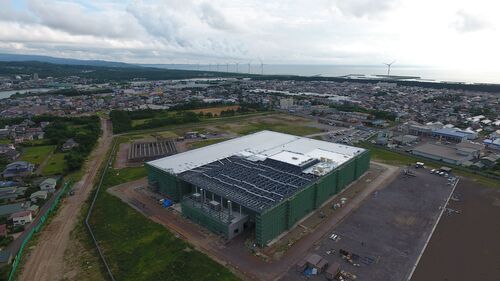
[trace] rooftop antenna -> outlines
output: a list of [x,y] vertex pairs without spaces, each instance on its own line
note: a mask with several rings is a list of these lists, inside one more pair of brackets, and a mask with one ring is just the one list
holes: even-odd
[[387,72],[387,76],[391,75],[390,74],[390,70],[393,63],[395,63],[395,60],[390,63],[382,63],[384,64],[388,67]]

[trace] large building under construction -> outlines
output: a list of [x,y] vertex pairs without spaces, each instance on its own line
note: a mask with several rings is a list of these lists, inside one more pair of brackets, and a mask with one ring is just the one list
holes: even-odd
[[180,203],[183,215],[195,222],[229,239],[243,232],[255,229],[255,237],[258,244],[264,247],[281,234],[295,226],[299,221],[358,178],[368,170],[370,158],[369,151],[359,148],[269,131],[262,131],[256,133],[197,149],[155,160],[147,163],[149,187]]

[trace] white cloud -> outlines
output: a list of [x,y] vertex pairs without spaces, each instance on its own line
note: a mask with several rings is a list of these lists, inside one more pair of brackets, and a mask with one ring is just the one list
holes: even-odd
[[207,63],[257,60],[261,58],[268,63],[376,64],[398,58],[398,64],[427,65],[468,68],[473,67],[497,67],[500,61],[497,51],[500,47],[500,38],[496,35],[500,20],[496,13],[500,8],[500,4],[493,0],[443,0],[439,1],[427,0],[416,1],[406,0],[273,0],[133,0],[129,2],[112,0],[86,2],[82,0],[27,0],[24,8],[17,7],[12,0],[0,0],[0,52],[35,53],[85,58],[96,58],[150,63],[197,62]]
[[466,33],[467,32],[473,32],[485,29],[490,27],[488,23],[483,19],[480,16],[471,14],[463,10],[460,10],[456,12],[456,20],[452,25],[457,31]]

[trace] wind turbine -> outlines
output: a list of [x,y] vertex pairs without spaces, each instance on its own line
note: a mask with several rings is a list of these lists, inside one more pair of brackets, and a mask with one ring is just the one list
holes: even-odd
[[218,73],[219,69],[219,63],[217,63],[217,69],[216,67]]
[[252,73],[251,72],[251,62],[253,61],[249,61],[248,64],[248,74]]
[[393,63],[395,63],[395,60],[390,63],[382,63],[384,64],[388,67],[387,74],[388,77],[390,74],[390,70]]
[[236,73],[240,72],[239,71],[239,62],[235,62],[236,69]]
[[211,70],[212,72],[212,65],[210,62],[208,66],[210,72]]
[[261,75],[263,75],[264,71],[264,65],[263,61],[259,58],[261,71]]
[[226,72],[229,72],[229,63],[226,63]]

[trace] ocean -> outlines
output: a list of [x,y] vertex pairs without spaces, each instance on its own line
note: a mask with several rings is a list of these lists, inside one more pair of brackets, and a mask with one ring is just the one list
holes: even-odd
[[[491,83],[500,84],[500,69],[495,71],[466,71],[455,69],[437,68],[431,67],[399,66],[395,64],[391,67],[390,75],[407,76],[417,76],[426,81],[447,82],[480,83]],[[273,64],[264,64],[263,69],[263,74],[278,75],[322,76],[325,77],[331,77],[342,76],[351,74],[372,75],[383,75],[387,74],[387,67],[383,65],[358,66],[344,65],[295,65]],[[220,63],[218,69],[216,64],[209,65],[203,64],[176,64],[150,65],[151,66],[172,69],[211,71],[248,73],[255,74],[261,74],[261,65],[256,63],[251,64],[249,70],[248,63],[240,63],[237,68],[236,63],[226,64]]]

